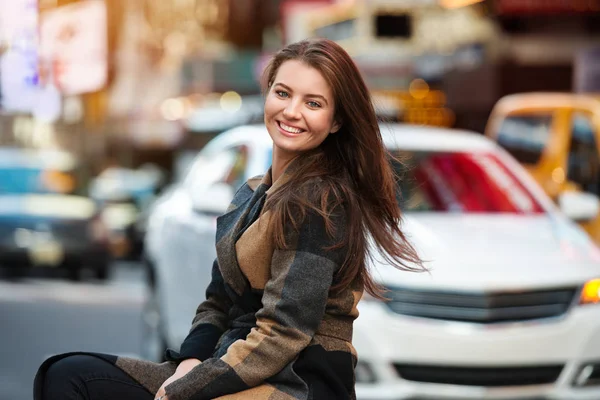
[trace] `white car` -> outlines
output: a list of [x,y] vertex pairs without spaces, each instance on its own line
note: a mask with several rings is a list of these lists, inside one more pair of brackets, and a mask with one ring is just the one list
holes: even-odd
[[[592,219],[598,212],[598,203],[579,193],[568,193],[560,200],[562,213],[513,158],[485,137],[473,133],[393,124],[381,126],[385,144],[391,152],[401,157],[400,203],[404,213],[403,228],[431,270],[427,273],[398,272],[375,257],[374,276],[387,289],[388,302],[379,302],[367,296],[359,303],[360,317],[356,320],[353,341],[359,356],[356,388],[358,399],[600,399],[600,251],[567,215]],[[154,294],[145,315],[149,332],[159,332],[158,337],[148,336],[146,355],[167,345],[176,349],[187,335],[197,304],[203,299],[215,253],[214,240],[217,214],[223,213],[235,189],[249,177],[264,173],[270,165],[272,143],[263,125],[237,127],[218,136],[200,152],[184,181],[167,192],[154,207],[149,221],[146,245],[148,265],[153,272]]]

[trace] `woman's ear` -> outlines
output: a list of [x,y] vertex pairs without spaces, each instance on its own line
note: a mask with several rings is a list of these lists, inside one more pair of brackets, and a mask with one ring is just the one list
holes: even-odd
[[336,121],[335,120],[330,131],[331,134],[337,133],[341,128],[342,124],[340,122]]

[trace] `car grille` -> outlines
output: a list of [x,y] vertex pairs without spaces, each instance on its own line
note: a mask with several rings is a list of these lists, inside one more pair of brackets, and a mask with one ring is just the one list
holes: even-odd
[[385,295],[391,300],[385,303],[393,311],[399,314],[435,319],[487,324],[491,323],[525,321],[559,316],[564,314],[572,303],[577,288],[563,288],[557,289],[520,292],[477,293],[430,291],[401,288],[388,288],[391,290]]
[[563,365],[532,366],[526,367],[496,367],[492,368],[470,367],[430,366],[406,364],[394,364],[394,367],[401,378],[410,381],[429,383],[447,384],[489,387],[533,385],[554,383],[558,378],[563,368]]
[[78,221],[76,222],[63,222],[59,224],[55,224],[52,228],[53,234],[58,238],[62,238],[76,242],[88,241],[88,231],[87,222],[82,222]]
[[21,228],[29,230],[34,232],[39,231],[43,232],[50,230],[55,238],[59,240],[66,240],[74,242],[84,242],[88,240],[88,221],[56,221],[41,223],[38,221],[30,219],[24,219],[18,220],[16,219],[11,221],[0,221],[0,236],[11,240],[17,229]]

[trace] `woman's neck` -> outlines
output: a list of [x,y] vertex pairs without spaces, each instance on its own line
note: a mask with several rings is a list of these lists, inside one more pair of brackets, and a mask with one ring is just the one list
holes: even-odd
[[278,151],[280,149],[274,148],[273,151],[271,173],[272,181],[273,183],[278,179],[297,156],[296,154],[281,154],[284,152]]

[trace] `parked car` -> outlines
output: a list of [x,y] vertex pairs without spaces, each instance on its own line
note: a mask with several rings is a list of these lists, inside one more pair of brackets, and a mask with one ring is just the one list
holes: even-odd
[[[584,94],[556,93],[523,93],[504,97],[495,105],[486,128],[486,136],[497,142],[517,159],[531,174],[553,200],[561,202],[563,193],[578,191],[588,194],[579,198],[595,205],[600,197],[600,97]],[[584,228],[595,242],[600,246],[600,215],[590,218],[583,218],[577,214],[569,215]]]
[[89,187],[89,196],[99,205],[103,223],[107,228],[111,255],[115,258],[123,259],[138,260],[141,256],[143,244],[143,237],[141,215],[154,199],[164,179],[163,172],[157,167],[151,164],[147,164],[137,169],[132,169],[121,167],[109,167],[92,180]]
[[[428,273],[401,272],[385,264],[380,256],[373,257],[374,278],[388,289],[385,303],[366,296],[359,303],[360,316],[355,322],[353,343],[358,353],[356,393],[359,399],[474,399],[491,398],[600,399],[600,252],[581,228],[565,216],[514,158],[489,139],[474,133],[392,124],[381,126],[386,147],[403,162],[393,164],[403,175],[399,185],[400,202],[405,218],[403,228],[430,269]],[[236,188],[249,177],[264,173],[270,164],[272,142],[263,125],[237,127],[218,136],[200,152],[185,179],[165,193],[151,211],[146,240],[146,253],[153,291],[145,312],[146,333],[145,354],[156,359],[165,345],[176,349],[187,334],[197,305],[203,299],[215,253],[216,216],[224,212]],[[560,203],[567,214],[579,205],[578,193],[572,193]],[[598,208],[584,212],[598,213]]]
[[36,151],[11,148],[1,148],[0,153],[0,267],[10,276],[22,275],[31,268],[61,269],[66,271],[70,280],[80,280],[83,268],[90,268],[98,279],[106,279],[109,272],[110,257],[108,251],[106,229],[101,219],[95,203],[88,198],[72,194],[77,185],[73,173],[76,163],[68,153],[53,151]]

